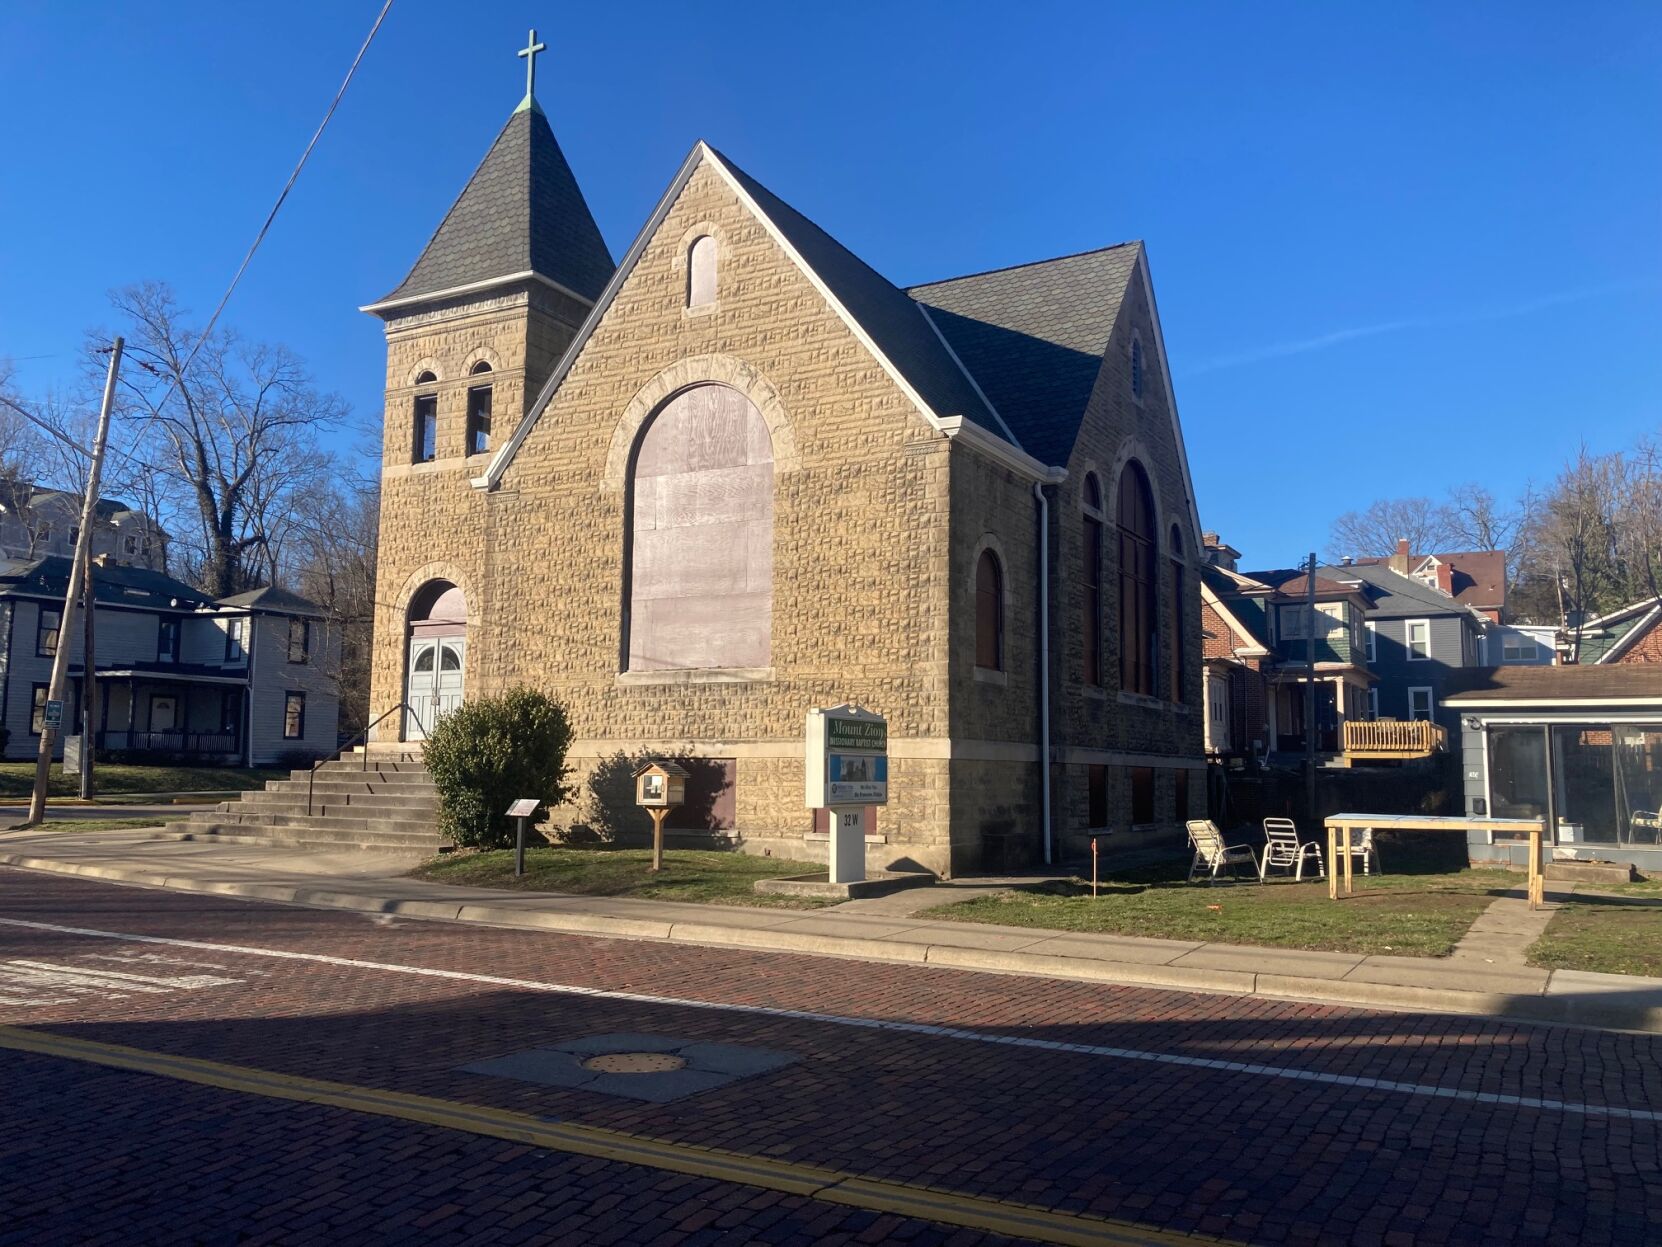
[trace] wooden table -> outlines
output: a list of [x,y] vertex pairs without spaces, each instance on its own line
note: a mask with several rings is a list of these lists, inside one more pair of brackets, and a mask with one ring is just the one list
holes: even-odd
[[1522,818],[1429,816],[1354,813],[1339,813],[1325,818],[1328,843],[1329,892],[1331,900],[1340,898],[1341,854],[1343,882],[1342,895],[1353,895],[1352,834],[1358,829],[1425,831],[1452,831],[1527,832],[1529,837],[1528,896],[1530,908],[1539,908],[1544,901],[1544,877],[1542,863],[1544,820]]

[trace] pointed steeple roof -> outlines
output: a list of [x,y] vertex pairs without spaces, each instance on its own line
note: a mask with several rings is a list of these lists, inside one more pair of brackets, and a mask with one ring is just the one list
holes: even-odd
[[410,302],[442,292],[536,274],[591,302],[599,296],[615,269],[612,257],[542,110],[533,104],[516,109],[401,285],[365,310],[378,311],[390,304]]

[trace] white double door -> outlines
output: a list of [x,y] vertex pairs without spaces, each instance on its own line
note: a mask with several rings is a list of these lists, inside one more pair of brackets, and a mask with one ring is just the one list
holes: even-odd
[[406,701],[410,709],[406,713],[405,740],[423,740],[436,722],[462,702],[465,655],[465,637],[424,638],[414,637],[410,643]]

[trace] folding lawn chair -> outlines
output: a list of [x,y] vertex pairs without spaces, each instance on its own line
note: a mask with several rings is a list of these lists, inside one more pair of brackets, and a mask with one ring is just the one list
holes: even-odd
[[1214,883],[1223,868],[1246,864],[1262,879],[1257,855],[1251,847],[1244,845],[1226,845],[1221,832],[1211,820],[1193,820],[1186,824],[1190,841],[1195,851],[1188,878],[1191,883],[1203,869]]
[[1261,880],[1272,866],[1294,870],[1295,881],[1301,881],[1306,861],[1313,860],[1318,877],[1324,877],[1324,865],[1319,846],[1314,842],[1300,842],[1296,827],[1292,820],[1284,818],[1265,818],[1263,824],[1266,843],[1260,866]]

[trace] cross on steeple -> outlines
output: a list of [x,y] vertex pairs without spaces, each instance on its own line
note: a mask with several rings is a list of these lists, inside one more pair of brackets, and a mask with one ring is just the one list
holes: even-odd
[[536,31],[533,27],[529,33],[528,46],[515,54],[519,57],[527,60],[527,87],[525,99],[520,106],[521,109],[537,107],[534,97],[535,69],[535,56],[546,50],[546,45],[537,41]]

